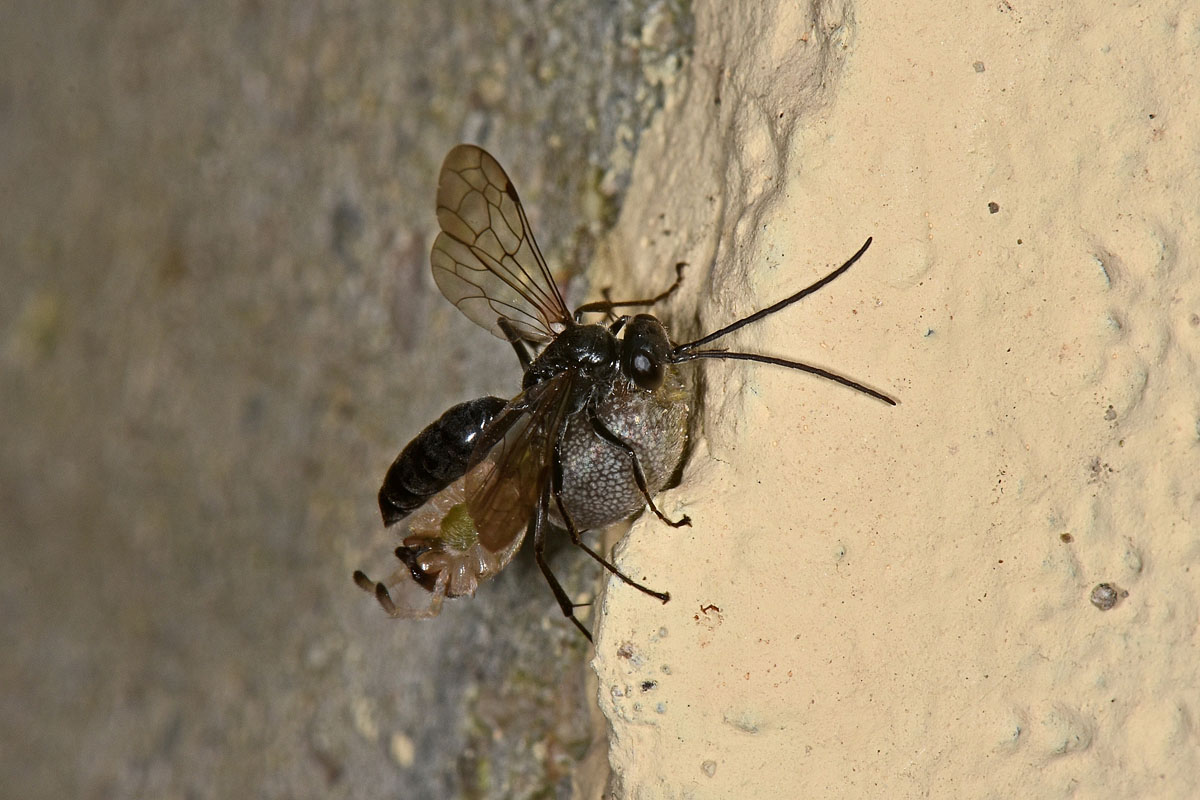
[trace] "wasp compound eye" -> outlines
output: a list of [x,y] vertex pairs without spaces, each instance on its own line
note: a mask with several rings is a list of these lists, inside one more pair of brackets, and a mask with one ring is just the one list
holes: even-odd
[[662,362],[655,359],[648,353],[644,351],[637,351],[630,360],[629,369],[630,375],[636,384],[641,388],[647,390],[654,390],[662,384],[664,377],[664,366]]
[[639,314],[632,319],[627,326],[623,344],[621,369],[640,389],[653,390],[662,385],[665,373],[665,365],[670,361],[670,343],[665,330],[657,319],[649,315]]

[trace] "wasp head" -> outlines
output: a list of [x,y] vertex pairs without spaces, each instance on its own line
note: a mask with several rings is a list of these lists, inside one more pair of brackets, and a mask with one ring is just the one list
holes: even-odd
[[665,328],[655,316],[639,313],[627,322],[621,348],[620,363],[621,371],[643,390],[656,390],[663,383],[665,367],[671,360],[671,344]]

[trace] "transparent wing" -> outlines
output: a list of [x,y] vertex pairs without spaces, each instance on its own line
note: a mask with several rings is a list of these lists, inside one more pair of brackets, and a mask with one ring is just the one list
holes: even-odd
[[497,322],[503,316],[522,339],[541,342],[555,337],[572,318],[537,246],[515,188],[497,161],[485,151],[472,145],[459,145],[449,152],[442,165],[437,196],[437,217],[441,229],[431,252],[432,273],[442,294],[470,319],[499,338],[507,339]]
[[492,462],[468,471],[466,487],[468,511],[475,524],[480,543],[492,551],[503,550],[516,537],[522,535],[550,478],[550,468],[556,434],[564,424],[573,377],[564,373],[519,395],[485,431],[471,460]]

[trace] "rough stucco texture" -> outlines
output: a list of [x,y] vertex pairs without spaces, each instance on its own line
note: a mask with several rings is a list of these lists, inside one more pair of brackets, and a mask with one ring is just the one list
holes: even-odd
[[[1200,394],[1200,269],[1196,257],[1200,103],[1191,73],[1200,47],[1200,19],[1189,5],[983,4],[952,11],[943,4],[820,4],[735,14],[722,4],[697,5],[695,56],[682,93],[645,136],[617,235],[634,242],[648,235],[647,210],[663,197],[720,200],[668,203],[667,224],[682,231],[715,226],[693,263],[717,263],[710,284],[697,291],[698,327],[709,329],[804,285],[875,236],[864,261],[827,289],[730,344],[830,366],[898,395],[902,405],[890,408],[809,377],[741,365],[710,365],[696,451],[679,487],[661,499],[664,512],[691,515],[694,527],[675,531],[643,518],[624,541],[619,563],[674,599],[660,608],[610,579],[595,654],[600,703],[611,724],[615,792],[624,797],[1193,797],[1200,793],[1200,660]],[[1090,601],[1097,584],[1118,586],[1116,606],[1104,612]],[[688,152],[688,170],[659,169]]]

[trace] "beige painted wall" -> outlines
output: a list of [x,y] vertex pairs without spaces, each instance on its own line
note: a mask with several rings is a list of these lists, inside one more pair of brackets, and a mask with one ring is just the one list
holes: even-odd
[[[700,3],[694,61],[643,144],[613,247],[616,261],[701,264],[677,309],[696,304],[706,330],[800,288],[875,236],[863,261],[825,291],[737,338],[737,346],[813,361],[898,395],[895,409],[814,378],[760,366],[709,364],[700,438],[680,486],[660,504],[668,514],[689,513],[695,526],[676,531],[643,517],[618,551],[624,569],[674,597],[666,607],[610,580],[595,650],[600,702],[612,730],[613,793],[629,798],[828,797],[1187,797],[1200,795],[1200,487],[1200,273],[1196,257],[1200,102],[1196,88],[1200,17],[1189,4],[980,3],[957,7],[921,2],[808,8]],[[1115,608],[1101,612],[1088,597],[1102,581],[1129,593]]]

